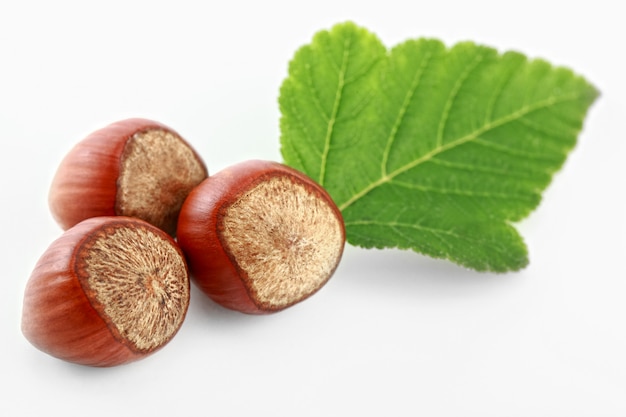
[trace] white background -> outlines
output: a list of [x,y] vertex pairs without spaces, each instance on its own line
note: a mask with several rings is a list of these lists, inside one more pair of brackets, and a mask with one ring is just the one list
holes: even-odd
[[[3,1],[0,7],[0,166],[2,242],[0,377],[0,416],[38,415],[91,416],[119,415],[318,416],[626,416],[626,174],[624,129],[626,92],[623,59],[625,34],[622,12],[610,0],[572,2],[543,0],[505,1],[242,1],[203,2],[123,1],[54,1]],[[339,269],[328,285],[312,298],[279,314],[257,317],[228,311],[207,300],[194,287],[188,317],[175,339],[161,351],[140,362],[111,369],[97,369],[68,364],[39,352],[24,339],[19,327],[24,286],[37,259],[61,232],[47,210],[47,191],[56,167],[69,148],[88,133],[118,119],[138,116],[158,120],[177,130],[202,154],[211,172],[249,158],[280,160],[277,94],[293,53],[317,31],[349,19],[375,32],[388,47],[412,37],[438,37],[448,44],[469,39],[504,50],[513,49],[569,67],[591,80],[603,93],[591,110],[575,150],[549,187],[539,208],[519,226],[530,249],[531,265],[523,271],[504,275],[480,274],[409,252],[364,250],[348,247]]]

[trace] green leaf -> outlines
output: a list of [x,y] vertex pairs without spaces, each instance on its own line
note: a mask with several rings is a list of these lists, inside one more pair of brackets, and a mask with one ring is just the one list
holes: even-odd
[[280,92],[281,124],[281,152],[286,163],[306,173],[326,188],[344,214],[348,243],[369,248],[395,247],[413,250],[436,258],[446,258],[469,268],[502,272],[522,268],[528,263],[527,248],[513,224],[525,217],[540,203],[541,195],[574,146],[588,108],[599,94],[594,87],[568,69],[553,66],[542,60],[530,60],[515,51],[499,54],[495,49],[466,42],[448,48],[438,40],[427,39],[409,40],[388,51],[376,36],[352,23],[344,23],[316,34],[312,42],[296,52]]

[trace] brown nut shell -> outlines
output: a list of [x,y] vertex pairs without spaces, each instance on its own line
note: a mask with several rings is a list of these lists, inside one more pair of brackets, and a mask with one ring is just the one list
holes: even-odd
[[187,258],[193,280],[204,293],[221,305],[244,313],[261,314],[278,311],[300,302],[319,290],[333,274],[341,258],[345,242],[345,230],[341,213],[325,190],[310,178],[296,170],[276,162],[252,160],[229,167],[209,177],[191,192],[181,210],[178,226],[178,241]]
[[172,339],[182,324],[189,305],[189,275],[184,256],[172,238],[161,230],[139,219],[118,216],[92,218],[77,224],[52,243],[36,264],[25,290],[22,317],[22,333],[38,349],[63,360],[84,365],[104,367],[119,365],[140,359],[160,349]]
[[192,147],[177,133],[163,124],[146,119],[134,118],[116,122],[94,132],[75,145],[62,161],[52,182],[49,194],[49,204],[53,217],[66,230],[81,221],[92,217],[120,215],[141,218],[174,236],[179,210],[188,193],[208,175],[205,164]]

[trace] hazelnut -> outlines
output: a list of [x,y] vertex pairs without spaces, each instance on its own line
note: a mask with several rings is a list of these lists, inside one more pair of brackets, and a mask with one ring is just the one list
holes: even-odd
[[38,261],[26,286],[22,317],[22,331],[26,338],[37,348],[53,356],[67,361],[90,366],[115,366],[142,358],[165,346],[178,331],[185,317],[189,302],[189,276],[184,256],[172,238],[161,230],[140,219],[118,216],[92,218],[79,223],[65,232],[60,238],[54,241]]
[[247,161],[225,169],[206,179],[190,193],[181,210],[178,226],[178,241],[188,261],[192,279],[204,293],[218,303],[228,308],[251,314],[271,313],[288,307],[305,299],[320,289],[333,274],[341,258],[345,241],[345,231],[341,213],[325,190],[311,179],[300,172],[279,163],[264,161]]
[[53,216],[64,230],[90,217],[120,215],[140,218],[164,230],[174,237],[179,210],[188,193],[208,175],[204,162],[186,141],[171,129],[157,122],[136,118],[116,122],[94,132],[74,146],[62,161],[52,182],[49,195],[49,204]]

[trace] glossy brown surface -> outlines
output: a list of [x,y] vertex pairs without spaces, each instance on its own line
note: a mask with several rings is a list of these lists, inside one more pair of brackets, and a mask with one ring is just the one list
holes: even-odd
[[330,197],[318,184],[300,172],[281,164],[274,162],[253,160],[244,162],[223,170],[206,179],[190,193],[181,210],[178,226],[178,241],[187,258],[193,279],[202,291],[219,304],[231,309],[252,314],[262,314],[274,312],[296,303],[309,296],[319,288],[302,298],[295,299],[279,308],[267,305],[255,297],[246,275],[240,267],[237,259],[225,248],[224,235],[224,208],[238,203],[243,195],[262,182],[279,177],[286,177],[291,181],[304,187],[328,205],[341,226],[341,248],[336,255],[336,263],[320,287],[330,278],[340,259],[345,239],[342,216]]

